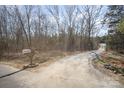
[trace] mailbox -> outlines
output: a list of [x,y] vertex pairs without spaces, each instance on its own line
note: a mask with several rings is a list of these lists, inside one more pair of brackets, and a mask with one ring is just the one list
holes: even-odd
[[24,54],[30,54],[32,52],[31,49],[23,49],[22,52]]
[[33,64],[32,63],[33,57],[35,53],[34,50],[30,49],[24,49],[22,50],[22,54],[23,54],[29,57],[30,60],[30,64],[28,64],[32,67]]

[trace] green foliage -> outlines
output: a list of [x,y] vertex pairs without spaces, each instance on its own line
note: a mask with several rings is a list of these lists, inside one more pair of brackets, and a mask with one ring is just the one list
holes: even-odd
[[102,43],[106,43],[107,36],[106,35],[104,36],[98,37],[99,42]]
[[107,11],[105,18],[106,16],[107,22],[107,24],[109,28],[108,33],[107,39],[106,40],[107,46],[107,50],[113,50],[120,53],[124,53],[124,6],[122,5],[111,5],[109,6],[108,7],[108,13]]
[[117,30],[117,31],[121,33],[122,34],[124,34],[124,18],[118,23]]

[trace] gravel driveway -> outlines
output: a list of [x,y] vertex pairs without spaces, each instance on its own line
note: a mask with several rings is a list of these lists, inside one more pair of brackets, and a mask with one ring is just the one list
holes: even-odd
[[[100,72],[91,66],[90,61],[93,57],[91,53],[92,52],[86,52],[84,53],[78,54],[71,56],[66,57],[55,62],[49,66],[44,69],[38,69],[38,72],[35,73],[27,71],[22,71],[7,77],[1,78],[0,79],[0,87],[35,87],[33,88],[40,87],[60,87],[64,88],[71,87],[77,88],[84,87],[92,88],[93,87],[124,87],[117,81],[116,81],[112,78],[101,72]],[[0,65],[0,76],[15,71],[19,70],[18,69],[8,66],[4,65]],[[95,51],[94,52],[98,53],[101,51],[99,50]]]

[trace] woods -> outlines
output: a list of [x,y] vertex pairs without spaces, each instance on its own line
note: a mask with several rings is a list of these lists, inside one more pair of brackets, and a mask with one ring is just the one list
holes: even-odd
[[123,34],[124,28],[123,30],[124,25],[123,21],[124,15],[124,6],[122,5],[110,5],[109,7],[108,5],[108,10],[105,16],[106,20],[107,28],[108,26],[108,30],[107,43],[106,41],[108,48],[109,49],[110,49],[120,53],[124,53],[124,32]]
[[99,36],[98,35],[98,34],[102,28],[100,28],[102,19],[102,12],[103,6],[65,6],[67,5],[59,6],[55,5],[51,6],[35,6],[27,5],[29,6],[24,5],[26,6],[0,6],[0,49],[1,47],[0,55],[2,56],[3,53],[18,52],[20,52],[22,49],[27,48],[35,49],[39,51],[48,51],[52,50],[69,51],[73,52],[74,51],[82,51],[93,50],[98,48],[98,43],[102,41],[102,42],[107,43],[107,45],[108,49],[112,49],[113,50],[122,52],[124,45],[123,36],[124,38],[123,31],[123,13],[124,9],[123,6],[111,5],[113,6],[106,6],[108,7],[105,15],[104,16],[103,14],[106,26],[108,29],[108,35],[104,36],[104,40],[100,40],[103,38]]
[[0,6],[0,49],[1,47],[0,53],[1,57],[3,53],[16,52],[20,52],[22,49],[27,48],[31,48],[35,49],[39,51],[58,50],[65,51],[83,51],[97,49],[96,35],[99,31],[98,30],[97,19],[99,19],[101,12],[102,7],[100,6],[33,6],[27,5],[29,6]]

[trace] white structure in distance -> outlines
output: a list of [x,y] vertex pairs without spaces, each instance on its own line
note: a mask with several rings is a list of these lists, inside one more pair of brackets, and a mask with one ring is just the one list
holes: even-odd
[[104,43],[100,43],[99,46],[100,46],[99,49],[105,51],[106,51],[106,44]]

